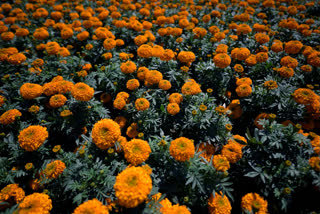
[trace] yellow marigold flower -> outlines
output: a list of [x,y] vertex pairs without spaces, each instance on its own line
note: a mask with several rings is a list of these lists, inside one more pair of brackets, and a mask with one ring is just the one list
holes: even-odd
[[169,102],[171,103],[175,103],[180,104],[183,100],[183,96],[181,94],[177,93],[172,93],[169,97]]
[[222,155],[225,156],[230,163],[235,163],[241,159],[242,157],[242,152],[241,147],[238,143],[232,142],[228,142],[228,144],[224,145],[221,152]]
[[20,147],[27,151],[34,151],[38,149],[44,142],[48,137],[48,132],[46,127],[44,127],[37,125],[32,125],[26,128],[21,131],[18,137],[18,140],[20,144]]
[[120,127],[117,123],[110,119],[103,119],[94,124],[92,131],[92,140],[96,145],[99,148],[103,150],[107,149],[113,146],[116,141],[118,140],[121,135],[121,132]]
[[320,171],[320,157],[312,157],[309,159],[309,163],[312,168],[317,171]]
[[0,123],[4,125],[7,125],[13,123],[17,117],[21,117],[22,115],[22,114],[19,110],[15,109],[11,109],[7,111],[0,116]]
[[162,80],[158,83],[160,84],[158,85],[160,89],[165,90],[169,90],[171,87],[171,85],[170,81],[166,80]]
[[221,68],[225,68],[230,65],[231,61],[231,60],[230,56],[224,53],[220,53],[216,55],[215,55],[213,59],[214,62],[217,67]]
[[123,146],[124,154],[125,157],[128,162],[135,166],[147,160],[151,152],[151,149],[147,141],[146,141],[139,139],[133,139],[127,143]]
[[252,92],[252,87],[251,89],[250,85],[244,84],[239,85],[236,89],[236,92],[239,97],[245,97],[249,96]]
[[147,99],[143,98],[138,98],[135,102],[135,107],[137,110],[138,111],[142,111],[146,110],[150,107],[150,103]]
[[278,88],[278,86],[277,82],[273,80],[268,80],[270,81],[265,81],[264,83],[264,87],[268,89],[268,90],[272,90]]
[[70,110],[63,110],[60,114],[61,117],[67,117],[73,114]]
[[60,160],[56,160],[48,164],[43,172],[43,173],[46,177],[46,178],[50,179],[54,179],[58,178],[58,176],[62,174],[65,168],[66,168],[65,163]]
[[62,106],[66,103],[67,99],[64,95],[60,94],[56,95],[55,95],[50,98],[49,103],[52,108],[58,108]]
[[47,195],[43,193],[33,193],[33,194],[26,196],[22,202],[19,205],[17,210],[19,214],[35,213],[48,214],[49,214],[51,209],[52,209],[52,202],[48,195]]
[[163,77],[162,73],[156,70],[147,70],[145,73],[144,79],[145,79],[146,84],[151,85],[158,84],[163,78]]
[[199,84],[197,83],[192,79],[189,80],[182,86],[181,90],[183,94],[188,95],[194,95],[202,92],[202,91]]
[[42,87],[42,86],[38,84],[28,83],[24,83],[20,88],[20,92],[21,96],[25,99],[33,99],[38,97],[41,96],[42,92],[43,92]]
[[100,201],[94,198],[95,199],[89,200],[87,201],[78,206],[74,211],[73,214],[86,214],[90,213],[99,214],[109,214],[109,212],[107,206],[103,205]]
[[241,204],[242,210],[245,212],[253,212],[261,214],[266,214],[268,213],[267,208],[268,204],[266,200],[263,199],[259,194],[255,193],[249,193],[242,197]]
[[86,84],[81,82],[75,84],[71,91],[72,96],[77,100],[80,101],[87,101],[91,100],[94,95],[94,89]]
[[137,206],[146,200],[151,191],[152,187],[152,181],[150,175],[141,167],[131,167],[127,168],[117,175],[115,185],[114,183],[115,194],[118,199],[119,204],[127,208],[132,208]]
[[175,115],[180,112],[180,108],[178,104],[176,103],[169,103],[167,107],[167,110],[170,115]]
[[126,86],[129,90],[133,90],[137,89],[140,85],[139,81],[136,79],[131,79],[127,81]]
[[203,104],[201,104],[199,108],[201,110],[199,111],[203,111],[202,112],[207,110],[207,106]]
[[40,111],[40,107],[36,105],[32,105],[32,106],[28,108],[28,111],[31,113],[38,113]]
[[232,125],[230,124],[226,124],[225,127],[225,128],[229,133],[232,129]]
[[61,149],[61,145],[55,145],[52,150],[55,154],[56,153],[60,151]]
[[27,170],[31,170],[33,167],[33,163],[27,163],[25,166],[26,171]]
[[0,202],[10,201],[8,200],[13,199],[16,203],[20,203],[23,199],[25,197],[25,193],[23,189],[18,186],[18,184],[9,184],[0,191]]
[[230,167],[230,165],[228,159],[222,155],[215,155],[213,158],[213,159],[212,163],[216,170],[219,171],[223,171],[221,172],[227,171]]
[[126,74],[129,74],[135,72],[137,68],[135,63],[131,61],[127,61],[127,62],[122,63],[120,67],[121,71],[122,72]]
[[169,148],[170,154],[175,160],[183,162],[188,160],[192,157],[193,157],[195,153],[195,149],[194,144],[190,139],[184,137],[180,137],[172,141]]
[[212,193],[208,201],[208,204],[209,214],[230,214],[232,208],[229,200],[226,195],[223,195],[223,197],[221,191],[220,194],[216,192],[214,197]]

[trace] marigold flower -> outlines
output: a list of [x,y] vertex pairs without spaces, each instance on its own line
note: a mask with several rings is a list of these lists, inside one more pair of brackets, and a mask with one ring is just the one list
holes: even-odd
[[290,77],[294,76],[294,71],[293,69],[289,67],[284,67],[284,66],[276,70],[280,75],[280,76],[289,78]]
[[127,62],[121,64],[120,68],[123,73],[127,74],[134,73],[132,72],[136,71],[137,68],[135,63],[131,61],[127,61]]
[[242,210],[245,212],[253,212],[261,214],[266,214],[268,213],[267,208],[268,204],[266,200],[263,199],[259,194],[255,193],[249,193],[242,197],[241,204]]
[[156,70],[146,70],[145,73],[144,77],[145,81],[145,84],[150,85],[158,84],[163,78],[163,77],[162,73]]
[[196,57],[195,54],[193,52],[189,51],[182,51],[178,54],[177,58],[180,62],[188,64],[193,62],[193,60],[194,62]]
[[238,86],[244,84],[246,84],[250,86],[252,84],[252,80],[249,78],[239,78],[241,79],[237,79],[236,84]]
[[84,31],[82,32],[77,35],[77,39],[80,41],[82,41],[86,40],[89,36],[89,32],[88,31]]
[[7,125],[13,123],[17,117],[21,117],[22,115],[22,114],[19,110],[15,109],[11,109],[7,111],[0,116],[0,123],[4,125]]
[[32,213],[36,213],[49,214],[51,209],[52,209],[52,202],[48,195],[43,193],[33,193],[33,194],[26,196],[23,201],[19,204],[18,209],[18,213],[21,214]]
[[246,48],[236,48],[232,50],[231,53],[231,57],[238,60],[243,61],[241,60],[246,60],[250,55],[250,50]]
[[234,67],[233,67],[236,72],[241,73],[245,70],[244,69],[242,65],[240,64],[235,64]]
[[70,110],[63,110],[60,114],[61,117],[67,117],[73,114]]
[[127,129],[126,133],[129,138],[135,138],[138,134],[137,128],[138,129],[137,123],[132,123]]
[[213,60],[216,66],[220,68],[225,68],[230,65],[231,61],[231,60],[230,56],[224,53],[220,53],[222,54],[218,54],[214,56]]
[[33,99],[39,97],[42,93],[42,86],[38,84],[28,83],[24,83],[20,88],[20,92],[21,96],[25,99]]
[[202,91],[199,84],[197,83],[193,80],[189,80],[185,83],[184,84],[181,89],[182,93],[186,95],[193,95],[201,93]]
[[80,83],[75,84],[72,89],[71,92],[72,95],[76,100],[81,101],[87,101],[91,100],[94,95],[94,89],[86,84],[82,82],[78,82]]
[[138,111],[142,111],[146,110],[150,107],[150,103],[147,99],[143,98],[138,98],[135,102],[135,107],[137,110]]
[[242,84],[240,85],[236,88],[236,92],[239,97],[245,97],[249,96],[252,92],[252,87],[251,89],[250,85],[246,84]]
[[141,167],[131,167],[127,168],[117,175],[115,185],[114,183],[115,194],[118,199],[118,203],[122,206],[128,208],[132,208],[137,206],[146,200],[152,188],[152,181],[150,175]]
[[145,58],[149,58],[153,56],[152,52],[153,52],[152,46],[151,48],[149,45],[144,45],[146,44],[142,45],[137,49],[137,53],[139,57]]
[[170,81],[166,80],[162,80],[158,83],[160,84],[158,85],[160,89],[165,90],[169,90],[171,87],[171,85]]
[[169,103],[167,107],[167,110],[170,115],[175,115],[180,112],[180,108],[178,104],[176,103]]
[[60,94],[56,95],[55,95],[50,98],[49,103],[52,108],[58,108],[62,106],[66,103],[67,99],[64,95]]
[[10,64],[14,64],[15,65],[23,63],[27,58],[26,57],[23,53],[19,53],[11,55],[10,55],[7,60]]
[[256,33],[255,35],[255,39],[259,44],[263,44],[269,42],[270,38],[269,36],[263,33]]
[[124,145],[123,146],[124,154],[125,158],[127,161],[135,166],[147,160],[151,152],[151,149],[147,141],[146,141],[139,139],[133,139]]
[[293,94],[293,96],[296,102],[300,104],[309,104],[313,102],[313,100],[315,100],[317,96],[312,90],[305,88],[300,88],[296,90],[295,90]]
[[126,125],[127,119],[125,117],[121,116],[117,116],[114,121],[118,123],[120,127],[121,128],[122,128]]
[[56,42],[48,42],[46,45],[46,50],[49,56],[50,55],[54,55],[58,53],[60,48],[60,45]]
[[89,200],[81,204],[74,210],[73,214],[87,214],[88,212],[98,214],[109,214],[109,212],[108,207],[104,205],[98,200],[94,198],[95,199]]
[[156,45],[152,47],[152,56],[155,57],[161,58],[163,56],[164,52],[164,51],[163,47],[159,45]]
[[105,150],[113,146],[116,141],[118,140],[121,135],[121,132],[120,127],[117,123],[110,119],[103,119],[95,123],[93,127],[91,137],[92,135],[92,140],[96,145],[99,149]]
[[268,90],[272,90],[278,88],[278,86],[277,82],[273,80],[268,80],[270,81],[265,81],[264,83],[264,87],[268,89]]
[[309,163],[312,168],[317,171],[320,171],[320,157],[312,157],[309,159]]
[[121,98],[116,98],[113,103],[113,107],[119,110],[121,110],[125,107],[126,103],[125,99]]
[[170,49],[165,49],[163,53],[160,57],[161,60],[164,61],[169,61],[173,59],[174,59],[175,55],[175,53]]
[[194,156],[195,152],[195,150],[194,143],[189,139],[184,137],[180,137],[172,141],[171,142],[169,150],[170,151],[170,155],[176,160],[182,162],[189,160],[190,158]]
[[56,160],[46,165],[46,167],[43,172],[46,178],[51,179],[55,179],[59,177],[59,175],[61,175],[66,167],[64,162],[63,162],[60,160]]
[[296,59],[289,56],[286,56],[282,58],[281,57],[280,64],[283,66],[289,67],[294,69],[295,68],[298,66],[298,61]]
[[285,45],[285,52],[289,54],[295,54],[299,53],[303,46],[303,45],[300,41],[296,40],[294,40],[287,42]]
[[137,89],[140,85],[139,81],[136,79],[131,79],[127,81],[126,86],[129,90],[133,90]]
[[23,189],[18,186],[20,185],[16,184],[10,184],[0,190],[0,202],[9,202],[11,198],[12,199],[17,203],[19,203],[24,199],[25,195],[25,193]]
[[227,171],[230,167],[229,161],[228,160],[225,156],[221,155],[214,155],[212,163],[216,170],[219,171],[223,171],[221,172]]
[[108,39],[105,39],[103,43],[103,47],[107,50],[110,50],[116,47],[116,42],[115,40],[111,38],[106,38]]
[[232,208],[229,200],[226,195],[223,195],[223,197],[221,191],[220,194],[216,192],[214,197],[213,194],[211,194],[209,199],[208,200],[208,204],[209,214],[230,214]]
[[37,125],[32,125],[26,128],[21,131],[18,137],[18,140],[20,144],[20,147],[27,151],[34,151],[38,149],[44,142],[48,137],[48,132],[46,127],[44,127]]
[[228,142],[228,144],[224,145],[221,152],[222,155],[225,156],[230,163],[235,163],[241,159],[242,157],[242,153],[241,146],[237,143],[232,142]]

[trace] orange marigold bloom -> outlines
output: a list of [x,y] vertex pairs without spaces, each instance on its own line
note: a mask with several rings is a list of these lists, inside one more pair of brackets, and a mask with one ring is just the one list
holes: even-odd
[[212,163],[216,170],[219,171],[223,171],[221,172],[227,171],[230,167],[229,161],[228,160],[225,156],[221,155],[215,155],[213,158],[213,159]]
[[265,81],[264,83],[264,87],[268,89],[268,90],[272,90],[278,88],[278,86],[277,82],[273,80],[268,80],[270,81]]
[[296,59],[289,56],[284,56],[286,57],[281,58],[280,64],[283,66],[289,67],[294,69],[295,68],[298,66],[298,61]]
[[137,53],[139,57],[145,58],[149,58],[153,56],[153,50],[151,46],[147,45],[143,44],[145,45],[141,45],[137,50]]
[[50,106],[54,108],[58,108],[62,106],[66,103],[67,99],[64,95],[60,94],[56,95],[55,95],[50,98],[49,102]]
[[252,87],[251,89],[250,85],[246,84],[242,84],[240,85],[236,88],[236,92],[239,97],[245,97],[249,96],[252,92]]
[[226,54],[228,50],[228,46],[224,44],[219,44],[216,49],[216,53],[225,53]]
[[135,138],[138,134],[137,128],[138,129],[137,123],[132,123],[127,129],[126,133],[128,137],[133,138]]
[[11,55],[10,55],[7,60],[10,64],[14,64],[15,65],[23,63],[27,58],[26,57],[23,53],[19,53]]
[[170,49],[165,49],[162,55],[161,57],[160,55],[160,59],[163,61],[168,61],[172,60],[175,56],[175,53]]
[[296,90],[295,90],[293,94],[293,96],[296,102],[300,104],[309,104],[313,102],[317,97],[317,95],[310,89],[304,88],[300,88]]
[[216,66],[220,68],[225,68],[229,66],[231,62],[231,60],[230,56],[224,53],[220,53],[222,54],[218,54],[214,56],[213,60]]
[[61,175],[66,167],[64,162],[63,162],[60,160],[56,160],[46,165],[46,167],[43,172],[46,178],[51,179],[55,179],[59,177],[59,175]]
[[221,191],[220,194],[216,192],[214,197],[213,194],[211,194],[209,199],[208,200],[208,204],[209,214],[230,214],[232,208],[230,202],[225,194],[223,197]]
[[80,83],[75,84],[72,89],[71,92],[72,95],[76,100],[81,101],[87,101],[91,100],[94,95],[94,89],[86,84],[82,82],[78,82]]
[[147,70],[145,73],[145,74],[144,78],[147,85],[151,85],[158,84],[163,78],[163,77],[162,73],[156,70]]
[[62,39],[67,39],[73,36],[73,30],[71,28],[67,27],[66,27],[62,29],[60,33]]
[[134,73],[132,72],[136,71],[137,68],[135,63],[131,61],[127,61],[127,62],[121,64],[120,68],[123,73],[127,74]]
[[188,95],[194,95],[202,92],[202,91],[199,84],[195,82],[195,81],[191,79],[192,80],[189,80],[183,85],[181,90],[183,94]]
[[20,92],[21,96],[25,99],[33,99],[37,97],[41,96],[42,92],[43,92],[42,87],[42,86],[38,84],[28,83],[24,83],[20,88]]
[[44,28],[37,28],[33,34],[34,38],[39,40],[43,40],[49,37],[49,35],[48,31]]
[[312,157],[309,159],[309,163],[312,168],[317,171],[320,171],[320,157]]
[[93,127],[91,137],[92,135],[92,140],[96,145],[99,148],[103,150],[107,149],[113,146],[116,141],[118,140],[121,135],[121,132],[120,127],[117,123],[110,119],[103,119],[95,123]]
[[22,115],[22,114],[19,110],[15,109],[11,109],[7,111],[0,116],[0,123],[4,125],[7,125],[13,123],[17,117],[21,117]]
[[249,193],[242,197],[241,204],[242,210],[245,212],[252,212],[254,209],[255,213],[263,214],[267,214],[268,213],[267,208],[268,204],[267,201],[262,198],[259,194],[255,193]]
[[236,85],[239,86],[243,84],[246,84],[250,86],[252,84],[252,80],[249,78],[239,78],[238,80],[237,78]]
[[259,44],[263,44],[269,42],[270,38],[269,36],[263,33],[256,33],[255,35],[255,39]]
[[121,116],[117,116],[114,121],[118,123],[120,127],[121,128],[122,128],[126,125],[127,119],[125,117]]
[[180,104],[183,100],[183,96],[181,94],[177,93],[172,93],[169,97],[169,99],[168,97],[170,103],[175,103]]
[[242,147],[241,148],[245,146],[247,144],[247,140],[243,137],[239,135],[233,135],[233,138],[235,142],[240,143],[238,144]]
[[167,110],[170,115],[175,115],[180,112],[180,108],[178,104],[176,103],[169,103],[167,107]]
[[292,68],[286,67],[282,67],[278,69],[277,68],[277,72],[281,75],[279,76],[286,77],[288,77],[286,78],[294,76],[294,70]]
[[234,59],[241,60],[239,61],[246,60],[250,55],[250,50],[246,48],[236,48],[232,50],[231,53],[231,57]]
[[194,156],[195,152],[195,150],[194,143],[189,139],[184,137],[180,137],[172,141],[171,142],[169,150],[170,151],[170,155],[176,160],[182,162],[189,160],[190,158]]
[[130,163],[135,166],[147,160],[151,152],[151,149],[147,141],[146,141],[139,139],[132,139],[132,140],[125,144],[123,147],[125,159]]
[[98,200],[94,198],[95,199],[89,200],[81,204],[74,210],[73,214],[87,214],[89,211],[89,213],[102,214],[109,214],[109,212],[108,207],[104,205]]
[[272,43],[271,49],[272,51],[278,53],[282,51],[283,51],[283,43],[279,40],[274,40],[273,45]]
[[239,35],[243,34],[247,34],[251,32],[252,30],[250,26],[246,24],[241,24],[237,26],[237,34]]
[[155,57],[161,58],[162,57],[164,53],[164,49],[163,47],[159,45],[156,45],[152,47],[152,56]]
[[241,73],[245,70],[244,69],[242,65],[240,64],[235,64],[234,67],[233,67],[236,72]]
[[35,213],[48,214],[49,214],[51,209],[52,209],[52,201],[47,194],[41,193],[33,193],[33,194],[26,196],[23,201],[19,204],[18,209],[17,209],[19,214]]
[[142,111],[146,110],[150,107],[150,103],[147,99],[143,98],[138,98],[135,102],[135,107],[137,110],[138,111]]
[[80,41],[82,41],[86,40],[89,36],[89,32],[88,31],[84,31],[82,32],[77,35],[77,39]]
[[242,152],[241,147],[238,143],[232,142],[228,142],[228,144],[224,145],[221,152],[222,155],[225,156],[230,163],[235,163],[241,159],[242,157]]
[[105,39],[103,43],[103,47],[107,50],[110,50],[116,47],[116,42],[115,40],[111,38],[106,38],[108,39]]
[[6,99],[4,96],[0,95],[0,107],[5,103]]
[[246,64],[250,66],[255,65],[257,62],[256,55],[252,55],[252,53],[245,61]]
[[14,33],[10,32],[4,32],[2,33],[1,34],[1,39],[4,41],[9,41],[13,39],[15,35]]
[[151,191],[152,187],[152,181],[149,173],[145,172],[147,171],[141,167],[130,167],[127,168],[117,175],[115,185],[114,183],[115,194],[118,199],[118,203],[122,206],[128,208],[132,208],[137,206],[145,201]]
[[9,184],[1,190],[0,195],[0,202],[9,202],[10,204],[10,200],[13,199],[16,203],[20,203],[24,198],[25,197],[25,193],[23,189],[18,186],[20,185],[16,184]]
[[311,72],[312,71],[312,67],[309,65],[302,65],[301,68],[302,71],[307,72]]
[[268,53],[266,52],[260,52],[256,54],[256,59],[258,63],[262,63],[267,61],[268,59]]
[[129,90],[133,90],[137,89],[140,85],[139,81],[136,79],[131,79],[127,81],[126,86]]
[[178,55],[177,57],[180,62],[190,64],[188,63],[193,63],[191,62],[195,61],[195,57],[196,57],[194,53],[190,51],[181,51]]
[[295,54],[299,53],[303,46],[303,45],[300,41],[296,40],[294,40],[287,42],[285,45],[285,52],[289,54]]
[[60,114],[61,117],[67,117],[73,114],[70,110],[63,110]]
[[158,85],[160,89],[165,90],[169,90],[171,87],[171,85],[170,81],[166,80],[162,80],[158,83],[160,84]]
[[20,144],[20,147],[27,151],[34,151],[38,149],[44,142],[48,137],[48,132],[46,127],[44,127],[37,125],[32,125],[26,128],[21,131],[18,137],[18,140]]
[[113,107],[119,110],[121,110],[125,107],[126,103],[125,99],[121,98],[116,98],[113,103]]

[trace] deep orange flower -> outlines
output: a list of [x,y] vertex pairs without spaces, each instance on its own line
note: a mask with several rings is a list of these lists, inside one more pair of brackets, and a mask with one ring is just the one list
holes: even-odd
[[208,204],[209,214],[230,214],[232,208],[230,202],[225,194],[223,197],[221,191],[220,194],[216,192],[214,197],[211,193],[209,200],[208,198]]
[[4,125],[7,125],[13,123],[17,117],[21,117],[22,115],[22,114],[19,110],[15,109],[11,109],[7,111],[0,116],[0,123]]
[[48,137],[48,132],[46,127],[44,127],[37,125],[33,125],[26,128],[21,131],[18,137],[18,140],[20,144],[20,147],[27,151],[34,151],[38,149],[44,142]]
[[110,119],[103,119],[94,124],[92,131],[92,140],[96,145],[99,149],[105,150],[113,146],[116,141],[118,140],[121,135],[121,132],[120,127],[117,123]]
[[28,83],[24,83],[20,88],[20,92],[21,96],[25,99],[33,99],[38,97],[41,96],[43,89],[42,91],[42,86],[38,84]]
[[54,108],[58,108],[62,106],[66,103],[67,99],[64,95],[60,94],[56,95],[55,95],[50,98],[49,102],[50,106]]
[[80,83],[75,84],[72,89],[71,92],[72,95],[76,100],[81,101],[87,101],[91,100],[94,95],[94,89],[86,84],[82,82],[78,82]]
[[230,56],[224,53],[220,53],[222,54],[218,54],[214,56],[213,60],[216,66],[220,68],[225,68],[229,66],[231,62],[231,60]]
[[252,89],[250,85],[246,84],[242,84],[240,85],[236,88],[236,92],[239,97],[245,97],[249,96],[252,92]]
[[249,193],[242,197],[241,204],[242,210],[245,212],[252,212],[253,210],[257,213],[262,214],[266,214],[268,213],[267,208],[268,204],[267,201],[262,198],[259,194],[255,193]]
[[147,160],[151,152],[151,149],[147,141],[146,141],[139,139],[132,139],[132,140],[125,144],[123,147],[125,159],[130,163],[136,166],[137,165]]
[[167,107],[167,110],[170,115],[175,115],[180,112],[180,108],[178,104],[176,103],[169,103]]
[[242,152],[241,147],[238,143],[232,142],[228,142],[228,144],[224,145],[221,152],[222,155],[227,158],[227,160],[231,163],[235,163],[241,159],[242,157]]
[[138,111],[142,111],[146,110],[150,107],[150,103],[147,99],[143,98],[138,98],[135,102],[135,107],[137,110]]
[[194,156],[195,152],[195,150],[194,143],[189,139],[184,137],[180,137],[172,141],[171,142],[169,150],[170,151],[170,155],[176,160],[182,162],[189,160],[190,158]]
[[50,179],[54,179],[58,178],[58,176],[62,174],[65,168],[66,168],[65,163],[60,160],[56,160],[46,165],[46,167],[43,172],[46,178]]

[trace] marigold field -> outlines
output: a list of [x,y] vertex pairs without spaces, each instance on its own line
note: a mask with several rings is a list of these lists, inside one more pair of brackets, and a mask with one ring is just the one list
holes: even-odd
[[1,0],[0,8],[0,214],[108,214],[114,213],[137,214],[318,214],[320,210],[320,2],[308,0],[62,0]]

